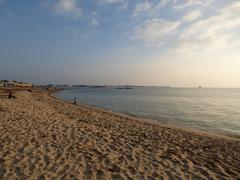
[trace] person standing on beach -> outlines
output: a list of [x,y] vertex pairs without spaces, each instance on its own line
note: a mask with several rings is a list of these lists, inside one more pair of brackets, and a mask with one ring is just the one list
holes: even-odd
[[77,104],[76,99],[78,98],[74,97],[74,101],[73,104]]
[[13,94],[11,91],[8,95],[9,100],[10,99],[14,96],[11,94]]

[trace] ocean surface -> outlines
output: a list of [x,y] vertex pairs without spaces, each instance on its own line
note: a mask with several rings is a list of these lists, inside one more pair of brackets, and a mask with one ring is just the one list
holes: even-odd
[[76,97],[78,103],[81,103],[107,109],[117,112],[126,113],[141,117],[148,118],[164,123],[201,130],[219,133],[226,133],[234,135],[240,135],[240,89],[224,89],[202,88],[178,88],[156,87],[135,87],[128,89],[116,87],[79,87],[75,88],[71,88],[55,93],[54,96],[65,100],[72,101]]

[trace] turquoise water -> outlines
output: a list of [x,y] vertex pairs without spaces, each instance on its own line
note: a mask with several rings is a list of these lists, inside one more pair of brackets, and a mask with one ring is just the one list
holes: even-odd
[[73,88],[58,92],[55,95],[56,97],[71,101],[76,97],[78,102],[111,110],[117,112],[126,113],[146,118],[149,118],[165,123],[202,130],[214,132],[222,132],[240,135],[240,89],[210,89],[204,88],[200,89],[196,88],[173,88],[151,87],[135,87],[132,89],[119,89],[116,87],[105,87],[101,88],[87,87],[83,87],[79,88]]

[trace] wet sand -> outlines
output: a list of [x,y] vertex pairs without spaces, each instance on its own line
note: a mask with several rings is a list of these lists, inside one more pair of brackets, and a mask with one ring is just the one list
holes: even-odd
[[32,92],[24,91],[13,92],[16,98],[10,99],[4,96],[0,96],[0,179],[236,179],[240,177],[240,140],[235,138],[224,136],[216,135],[155,124],[136,118],[82,105],[75,105],[49,96],[49,91],[41,90],[33,90]]

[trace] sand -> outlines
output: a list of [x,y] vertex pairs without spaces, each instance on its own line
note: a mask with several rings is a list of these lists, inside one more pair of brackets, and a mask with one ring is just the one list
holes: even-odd
[[0,97],[0,179],[236,179],[240,177],[240,141],[239,139],[188,130],[149,123],[136,118],[94,108],[88,107],[84,105],[76,105],[56,99],[48,95],[48,91],[40,90],[36,90],[31,92],[25,91],[14,92],[16,99],[9,99],[5,97]]

